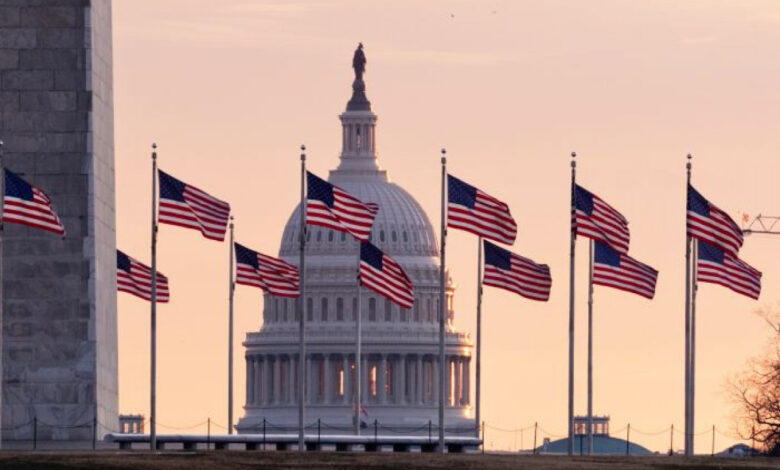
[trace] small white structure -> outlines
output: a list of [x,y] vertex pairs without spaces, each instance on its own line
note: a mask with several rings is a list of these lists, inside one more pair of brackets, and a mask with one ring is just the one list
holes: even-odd
[[[413,281],[415,290],[415,304],[412,310],[403,309],[366,289],[362,289],[362,387],[365,433],[374,433],[375,422],[379,434],[398,433],[424,435],[437,432],[440,363],[438,351],[439,251],[431,222],[416,200],[402,188],[389,180],[387,172],[378,165],[376,139],[376,117],[366,96],[362,76],[353,82],[353,95],[340,119],[342,124],[342,151],[338,168],[330,172],[329,180],[364,201],[378,203],[380,208],[372,233],[372,242],[402,264]],[[354,434],[354,411],[357,290],[356,275],[360,245],[347,234],[317,227],[308,227],[306,271],[307,358],[308,383],[306,422],[311,426],[306,433],[316,433],[318,419],[322,433]],[[238,433],[257,434],[265,426],[268,432],[296,431],[298,415],[298,325],[295,300],[265,295],[262,330],[248,334],[245,341],[247,376],[245,414],[237,424]],[[470,372],[472,344],[466,335],[454,330],[453,283],[448,279],[447,293],[446,366],[448,372],[445,426],[449,436],[474,436],[476,431],[470,400]],[[299,208],[295,208],[282,235],[280,257],[297,266],[299,260]],[[438,160],[433,156],[430,165],[436,165]]]

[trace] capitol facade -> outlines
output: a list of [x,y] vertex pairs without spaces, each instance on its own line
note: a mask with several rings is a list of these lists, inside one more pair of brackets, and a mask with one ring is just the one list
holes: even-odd
[[[360,72],[352,85],[353,94],[340,118],[342,126],[342,150],[338,167],[330,172],[329,181],[364,201],[377,203],[380,208],[371,233],[372,242],[399,262],[413,281],[415,292],[414,308],[406,310],[366,288],[361,289],[362,333],[361,375],[362,385],[362,425],[383,434],[391,432],[425,434],[438,427],[439,373],[439,249],[431,221],[416,200],[400,186],[390,181],[386,170],[379,167],[376,142],[377,115],[372,112]],[[354,434],[354,413],[356,337],[358,242],[346,233],[307,226],[305,307],[306,317],[306,424],[319,423],[323,434]],[[250,434],[262,432],[292,432],[298,427],[299,325],[295,300],[265,295],[261,330],[246,335],[246,394],[245,413],[236,426],[239,433]],[[454,328],[454,286],[448,275],[445,366],[449,372],[445,392],[445,429],[448,434],[470,436],[476,432],[470,397],[471,340]],[[289,218],[282,236],[280,258],[297,266],[299,262],[300,206]]]

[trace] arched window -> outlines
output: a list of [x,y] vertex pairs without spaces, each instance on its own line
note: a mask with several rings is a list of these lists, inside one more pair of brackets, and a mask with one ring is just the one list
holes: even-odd
[[408,309],[402,308],[401,307],[399,311],[400,321],[403,322],[407,322],[408,320]]
[[339,321],[343,321],[344,319],[344,303],[343,298],[339,297],[336,301],[336,313],[337,317],[336,320]]
[[384,242],[385,240],[385,234],[384,230],[380,230],[380,236],[379,234],[380,240],[380,242]]
[[397,242],[397,235],[396,231],[392,231],[391,234],[391,238],[393,242]]
[[368,306],[369,312],[369,321],[376,321],[376,299],[372,297],[373,298],[369,298],[369,302]]
[[389,299],[385,298],[385,321],[387,322],[391,322],[392,320],[392,303]]
[[322,230],[319,230],[318,228],[316,236],[316,240],[317,242],[321,242],[322,236]]
[[328,299],[324,297],[324,298],[321,299],[321,321],[325,322],[328,321]]
[[310,296],[307,299],[307,321],[311,322],[312,320],[313,322],[313,300]]
[[342,242],[346,241],[346,232],[341,232],[341,240]]
[[306,230],[306,240],[307,242],[311,241],[311,235],[312,231],[310,230]]
[[403,242],[406,243],[408,243],[408,235],[406,231],[404,230],[402,233]]
[[332,242],[334,238],[334,234],[333,230],[329,230],[328,235],[328,241],[331,242]]

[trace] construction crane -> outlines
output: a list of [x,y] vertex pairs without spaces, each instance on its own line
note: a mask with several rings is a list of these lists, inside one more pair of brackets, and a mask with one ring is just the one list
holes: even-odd
[[759,214],[751,220],[749,214],[743,214],[742,219],[743,224],[748,223],[747,227],[742,229],[742,230],[745,235],[756,234],[769,234],[780,235],[780,216],[766,216]]

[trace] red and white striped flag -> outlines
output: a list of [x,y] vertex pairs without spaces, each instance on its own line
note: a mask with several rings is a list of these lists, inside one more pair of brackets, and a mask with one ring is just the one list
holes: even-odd
[[485,240],[484,244],[485,258],[485,269],[483,279],[483,284],[500,288],[516,293],[531,300],[545,301],[549,299],[551,287],[551,278],[549,266],[542,264],[538,264],[527,258],[512,253]]
[[6,169],[4,177],[5,193],[2,218],[4,222],[16,223],[52,232],[64,236],[65,229],[55,211],[48,195],[41,190],[31,185],[14,173]]
[[507,204],[493,197],[453,176],[448,174],[448,203],[447,226],[467,231],[479,236],[501,243],[512,245],[516,239],[517,227]]
[[307,225],[316,225],[348,233],[360,241],[369,241],[374,219],[379,209],[378,205],[361,201],[340,188],[326,181],[307,171],[307,200],[306,221]]
[[762,273],[738,258],[733,254],[719,246],[698,239],[697,281],[718,284],[740,294],[756,299],[760,297]]
[[223,241],[226,233],[231,205],[175,178],[160,170],[159,175],[160,198],[159,205],[159,222],[199,230],[205,238],[219,241]]
[[272,295],[291,298],[299,298],[299,275],[297,267],[282,260],[258,253],[235,242],[236,270],[236,283],[251,286],[258,287]]
[[655,269],[613,249],[605,243],[596,241],[595,246],[593,272],[593,284],[600,285],[618,289],[637,294],[652,300],[654,296],[658,273]]
[[359,275],[361,285],[389,299],[404,308],[411,309],[414,303],[414,291],[412,282],[402,267],[394,260],[375,246],[368,242],[361,242]]
[[[130,257],[117,249],[117,285],[118,291],[127,292],[148,301],[152,301],[151,294],[151,268]],[[157,288],[157,303],[165,303],[169,301],[169,290],[167,277],[157,272],[156,284]]]
[[621,214],[600,198],[579,185],[575,185],[572,204],[574,229],[578,235],[607,243],[617,251],[624,254],[628,253],[630,236],[627,219]]
[[714,244],[736,255],[743,243],[743,232],[730,216],[702,196],[692,185],[688,185],[687,204],[687,232],[689,236]]

